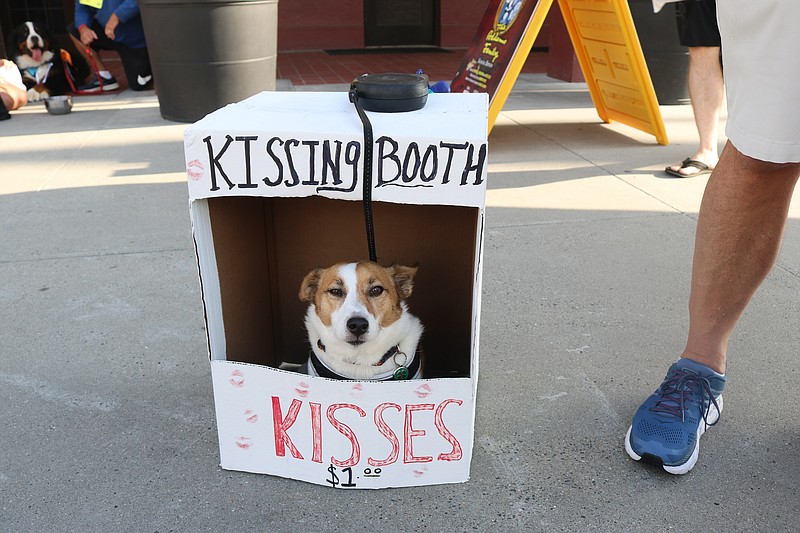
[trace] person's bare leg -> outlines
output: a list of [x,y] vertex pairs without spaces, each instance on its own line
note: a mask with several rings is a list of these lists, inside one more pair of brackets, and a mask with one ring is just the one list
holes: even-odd
[[8,119],[8,111],[16,109],[26,104],[28,100],[27,92],[21,79],[17,65],[11,61],[0,57],[0,105],[3,106],[1,115]]
[[[19,88],[7,86],[4,82],[0,82],[0,109],[0,121],[8,117],[8,111],[16,109],[27,102],[27,94],[19,89]],[[24,98],[19,97],[19,93],[23,94]]]
[[[716,166],[718,160],[719,124],[720,111],[724,102],[724,86],[719,47],[689,47],[689,57],[688,86],[695,122],[699,137],[698,150],[689,158],[702,162],[712,169]],[[678,164],[670,167],[686,176],[691,176],[699,171],[695,168],[679,169],[682,165]]]
[[710,168],[714,168],[718,159],[719,117],[724,100],[724,86],[719,47],[693,47],[689,49],[690,62],[697,66],[689,71],[688,85],[697,129],[699,136],[699,147],[693,158],[705,162]]
[[774,264],[779,252],[793,191],[800,172],[800,163],[779,164],[769,163],[749,158],[727,143],[716,168],[709,179],[702,202],[697,226],[689,306],[690,324],[687,344],[682,356],[699,362],[721,373],[725,372],[728,340],[745,307]]

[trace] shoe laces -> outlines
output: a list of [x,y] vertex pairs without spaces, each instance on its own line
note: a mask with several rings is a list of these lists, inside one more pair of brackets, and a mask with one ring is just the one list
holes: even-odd
[[708,379],[686,370],[677,370],[673,376],[665,380],[659,389],[661,397],[651,409],[652,412],[664,413],[680,418],[685,423],[685,415],[686,405],[694,403],[696,397],[701,403],[701,413],[703,420],[707,426],[713,426],[718,422],[719,418],[712,423],[708,423],[708,414],[712,404],[719,412],[719,407]]

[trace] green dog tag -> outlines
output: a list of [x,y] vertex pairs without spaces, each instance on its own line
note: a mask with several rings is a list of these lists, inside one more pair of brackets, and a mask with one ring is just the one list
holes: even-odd
[[400,367],[394,372],[393,379],[396,380],[404,380],[408,379],[409,375],[408,368],[404,367]]

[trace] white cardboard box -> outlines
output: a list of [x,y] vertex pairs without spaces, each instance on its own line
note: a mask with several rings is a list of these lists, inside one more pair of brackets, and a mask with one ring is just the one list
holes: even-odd
[[405,113],[368,113],[374,129],[373,206],[378,263],[419,265],[409,308],[425,325],[426,379],[394,382],[335,381],[278,369],[282,363],[302,363],[310,353],[303,324],[306,305],[297,296],[301,280],[312,268],[368,258],[362,199],[363,127],[347,93],[264,92],[210,114],[185,130],[185,150],[191,214],[207,327],[222,468],[269,474],[342,488],[379,488],[463,482],[469,479],[478,373],[479,328],[487,157],[487,98],[485,94],[431,94],[423,110]]

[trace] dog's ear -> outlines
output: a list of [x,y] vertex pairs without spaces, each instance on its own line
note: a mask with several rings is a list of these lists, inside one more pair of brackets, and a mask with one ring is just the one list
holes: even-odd
[[318,268],[309,272],[302,281],[299,292],[299,300],[306,302],[313,302],[318,286],[323,269]]
[[404,300],[410,297],[413,291],[413,279],[418,269],[417,265],[412,267],[395,264],[390,267],[389,270],[400,298]]

